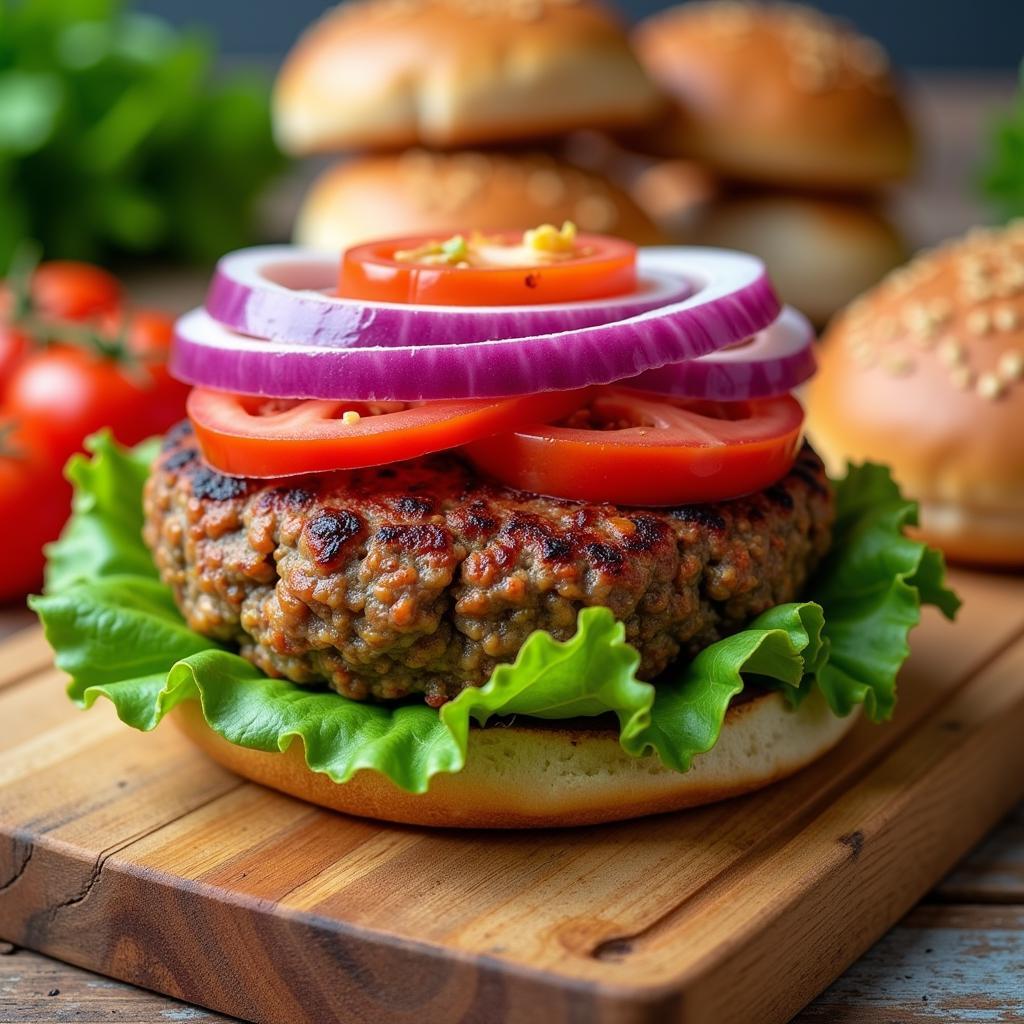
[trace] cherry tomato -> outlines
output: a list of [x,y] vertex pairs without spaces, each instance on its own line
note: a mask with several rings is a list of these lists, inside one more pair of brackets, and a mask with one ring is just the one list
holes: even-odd
[[587,407],[569,420],[569,425],[537,426],[474,442],[465,449],[471,460],[486,472],[513,487],[557,497],[629,505],[671,505],[724,500],[760,490],[781,478],[792,466],[800,444],[803,414],[800,404],[789,395],[757,401],[717,403],[654,398],[614,386],[593,392]]
[[9,383],[6,396],[6,413],[17,418],[39,423],[51,439],[52,449],[63,458],[80,448],[83,438],[102,427],[111,427],[119,442],[133,444],[165,429],[182,416],[188,388],[169,377],[163,366],[141,363],[129,368],[83,349],[57,345],[31,355],[16,370]]
[[196,388],[188,398],[188,411],[205,458],[222,472],[241,476],[274,477],[385,464],[462,445],[471,440],[511,430],[520,425],[562,417],[582,405],[583,392],[552,392],[518,398],[439,401],[413,405],[316,400],[289,402],[229,394]]
[[137,356],[152,360],[164,360],[169,352],[173,338],[175,319],[160,311],[141,308],[135,308],[128,315],[128,344],[131,351]]
[[[146,431],[146,436],[161,432],[182,418],[189,387],[171,377],[164,365],[170,352],[174,329],[174,318],[161,311],[145,308],[133,308],[129,311],[120,311],[105,324],[106,331],[113,337],[124,337],[127,350],[134,357],[144,363],[144,370],[141,376],[148,398],[145,417],[139,429]],[[131,378],[139,387],[139,373]]]
[[0,575],[0,603],[22,597],[41,585],[44,565],[43,545],[57,538],[70,510],[71,487],[62,475],[60,462],[53,457],[48,438],[34,425],[7,420],[0,424],[0,529],[9,540],[5,550],[3,571]]
[[[432,241],[429,237],[408,238],[365,244],[349,249],[343,255],[339,283],[340,296],[368,301],[467,306],[494,306],[579,301],[627,293],[636,288],[636,246],[623,240],[599,235],[579,235],[576,240],[576,256],[555,262],[538,261],[518,266],[474,266],[440,265],[394,259],[397,251],[414,250]],[[521,240],[521,234],[503,233],[491,237],[512,246]]]
[[39,314],[45,317],[77,321],[82,321],[97,318],[116,309],[121,301],[121,286],[115,277],[106,271],[90,264],[71,261],[49,261],[39,265],[32,276],[31,293]]
[[7,383],[13,375],[16,369],[31,350],[31,340],[24,332],[6,324],[0,323],[0,397],[6,392]]
[[102,317],[97,324],[101,333],[113,339],[123,338],[130,352],[134,355],[147,360],[165,360],[169,352],[173,338],[174,318],[159,310],[134,307],[130,309],[119,309]]

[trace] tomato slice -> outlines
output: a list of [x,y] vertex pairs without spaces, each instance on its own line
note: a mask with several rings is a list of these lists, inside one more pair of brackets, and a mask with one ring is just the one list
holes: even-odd
[[[636,246],[623,240],[605,236],[584,234],[576,237],[574,256],[546,263],[540,254],[532,264],[524,253],[522,265],[482,266],[441,265],[395,259],[395,252],[413,251],[437,239],[429,236],[389,240],[361,245],[348,250],[343,254],[339,282],[340,296],[367,301],[464,306],[495,306],[552,303],[595,299],[632,292],[636,287]],[[500,233],[487,238],[508,246],[519,246],[523,233]]]
[[457,400],[412,404],[323,400],[279,401],[194,388],[188,399],[188,412],[204,455],[214,467],[233,476],[276,477],[387,464],[459,446],[490,435],[512,431],[525,424],[560,418],[579,408],[585,399],[585,391],[554,392],[504,399]]
[[789,395],[757,401],[718,403],[655,398],[620,388],[606,388],[592,393],[588,403],[566,425],[538,426],[472,443],[465,451],[475,464],[501,481],[516,488],[564,498],[629,505],[662,506],[723,500],[758,491],[783,477],[793,465],[801,440],[803,412],[799,403]]

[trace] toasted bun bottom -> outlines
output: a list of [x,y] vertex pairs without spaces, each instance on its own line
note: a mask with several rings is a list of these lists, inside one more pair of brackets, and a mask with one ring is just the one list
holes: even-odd
[[1024,566],[1024,508],[993,509],[924,499],[920,503],[920,528],[914,532],[931,545],[942,549],[949,560],[966,564],[1007,568]]
[[467,764],[460,773],[434,776],[425,795],[408,794],[378,773],[362,770],[344,785],[307,769],[302,745],[297,741],[284,753],[267,753],[233,745],[208,728],[197,701],[185,701],[173,710],[172,719],[189,738],[219,764],[251,780],[320,805],[349,814],[418,825],[477,828],[510,828],[584,825],[626,819],[704,804],[749,792],[794,773],[832,749],[854,724],[856,714],[843,719],[833,716],[820,692],[814,690],[796,711],[789,709],[780,693],[769,693],[736,705],[729,710],[718,743],[684,775],[664,768],[655,755],[635,759],[623,752],[613,731],[562,726],[558,723],[490,727],[470,730]]

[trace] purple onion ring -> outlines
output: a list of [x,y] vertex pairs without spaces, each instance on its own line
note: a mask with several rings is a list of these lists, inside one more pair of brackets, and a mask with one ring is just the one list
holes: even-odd
[[750,337],[776,320],[781,306],[760,260],[745,254],[716,249],[664,247],[641,251],[641,264],[651,270],[676,274],[694,290],[686,299],[615,322],[574,330],[461,344],[354,347],[342,348],[251,338],[227,329],[199,308],[178,320],[170,370],[187,383],[247,394],[287,398],[347,398],[355,400],[416,400],[509,396],[609,383],[670,363],[697,358]]
[[787,306],[773,323],[747,342],[719,350],[709,355],[652,369],[622,384],[632,388],[668,396],[726,401],[771,397],[787,393],[810,378],[817,368],[813,346],[815,335],[810,322],[799,311]]
[[212,319],[237,332],[263,339],[331,347],[358,347],[460,344],[580,329],[617,321],[685,299],[692,291],[691,283],[675,274],[649,270],[642,272],[635,293],[598,300],[504,307],[424,306],[345,299],[328,293],[336,285],[339,258],[291,246],[265,246],[238,250],[219,260],[204,303]]

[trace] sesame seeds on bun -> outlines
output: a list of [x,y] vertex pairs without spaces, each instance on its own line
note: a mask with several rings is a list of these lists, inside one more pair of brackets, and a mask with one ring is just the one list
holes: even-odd
[[676,104],[657,151],[702,160],[725,176],[750,182],[842,190],[870,188],[906,175],[912,163],[913,141],[909,123],[894,86],[886,55],[880,45],[817,11],[794,4],[755,5],[731,0],[674,6],[641,22],[633,36],[637,52],[648,72]]
[[812,439],[833,471],[847,458],[887,462],[898,480],[921,504],[921,533],[955,559],[986,564],[1024,565],[1024,291],[1024,222],[1004,228],[983,228],[917,257],[849,307],[825,335],[818,375],[809,389],[808,424]]
[[299,244],[332,251],[388,234],[396,236],[451,232],[473,228],[484,231],[519,230],[526,224],[573,222],[583,231],[615,234],[639,244],[656,244],[664,240],[654,225],[625,192],[598,176],[571,166],[543,153],[463,152],[443,155],[416,149],[399,155],[366,156],[337,164],[320,177],[307,195],[296,223],[295,236]]
[[659,96],[637,63],[619,20],[596,0],[350,0],[329,11],[304,34],[287,59],[275,86],[274,123],[281,147],[293,154],[421,145],[447,148],[546,136],[577,128],[630,125],[647,119],[659,108]]

